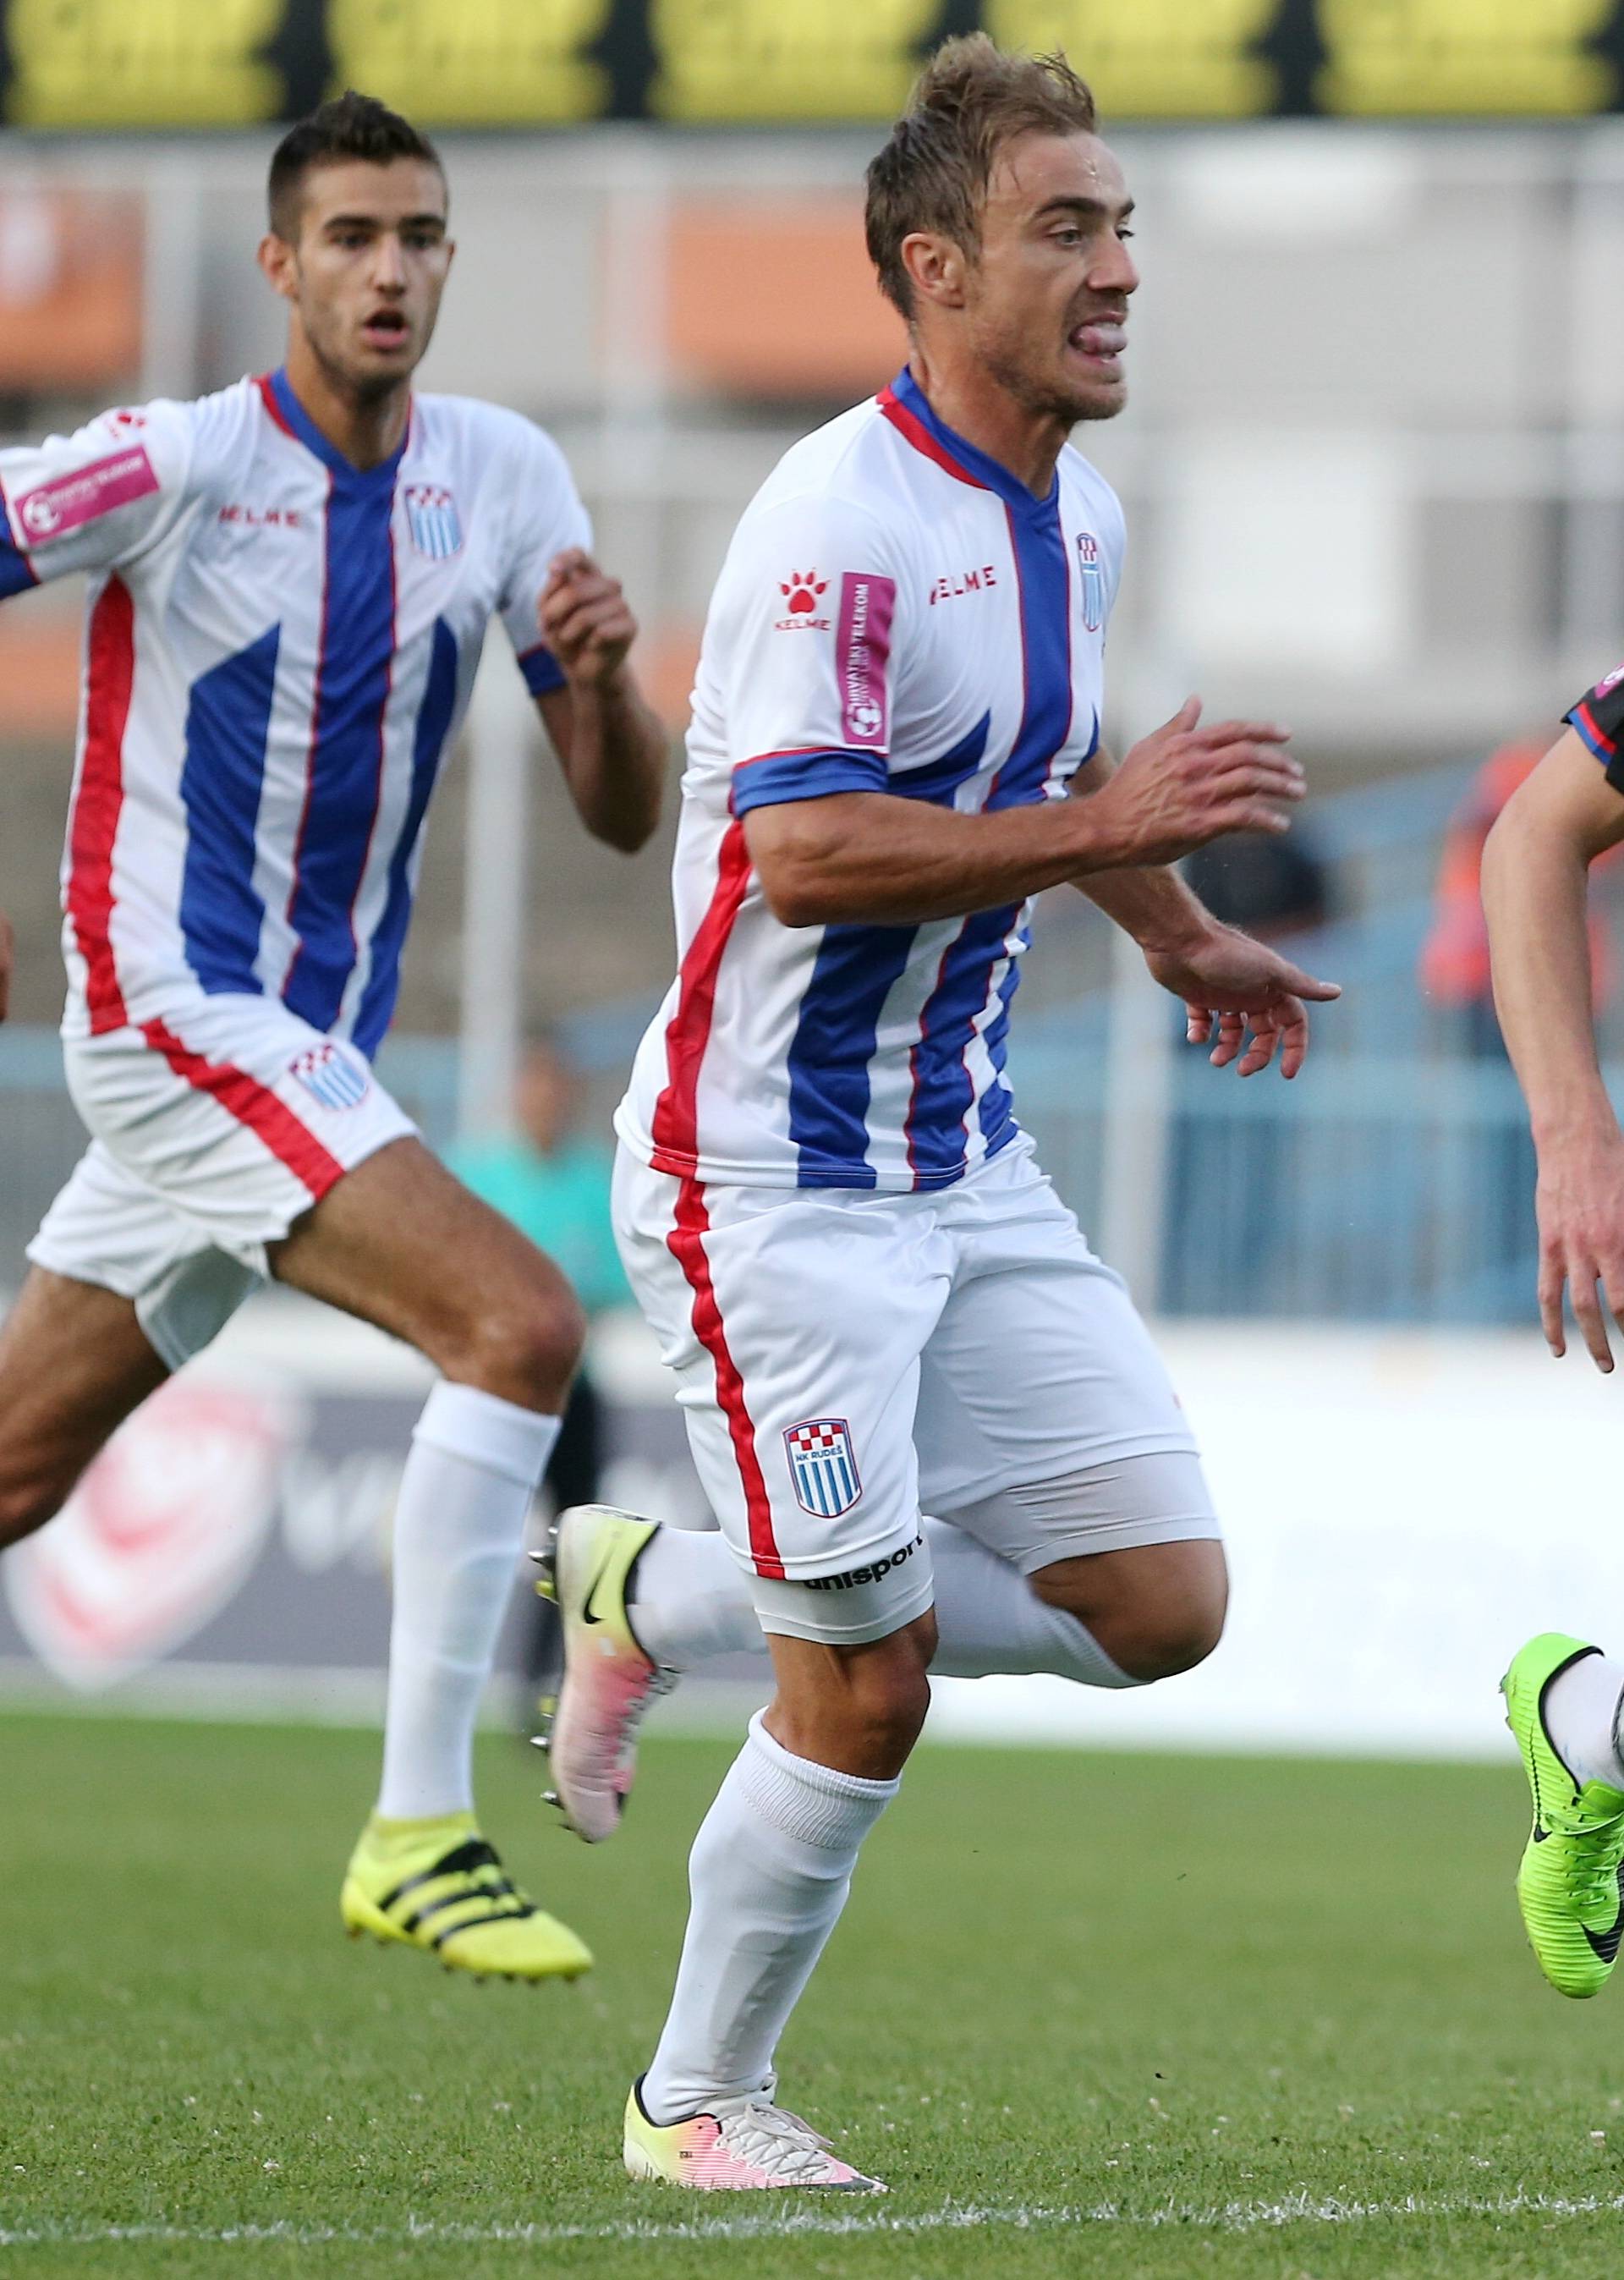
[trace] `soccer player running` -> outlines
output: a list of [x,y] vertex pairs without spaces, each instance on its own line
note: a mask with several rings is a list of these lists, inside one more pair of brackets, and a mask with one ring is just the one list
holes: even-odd
[[264,1275],[356,1313],[419,1349],[442,1372],[414,1433],[396,1517],[391,1659],[381,1791],[342,1890],[344,1923],[430,1951],[450,1967],[531,1978],[585,1969],[586,1947],[514,1888],[473,1820],[471,1741],[534,1490],[548,1463],[582,1339],[581,1309],[558,1267],[441,1167],[369,1068],[394,1007],[427,804],[466,711],[488,621],[501,617],[587,828],[627,851],[646,841],[659,811],[666,742],[626,666],[635,627],[619,588],[591,562],[589,526],[557,446],[525,419],[479,401],[412,393],[452,259],[444,171],[430,143],[379,102],[349,93],[289,132],[273,158],[261,270],[289,306],[285,367],[200,400],[110,412],[73,437],[0,453],[0,597],[73,571],[91,576],[79,754],[63,872],[66,1074],[93,1142],[30,1248],[31,1271],[0,1336],[0,1544],[46,1523],[114,1428],[212,1338]]
[[[1589,866],[1624,839],[1624,666],[1597,684],[1566,713],[1565,731],[1505,806],[1487,840],[1482,874],[1497,1011],[1528,1106],[1537,1159],[1538,1306],[1552,1355],[1565,1353],[1565,1290],[1592,1360],[1605,1374],[1614,1367],[1606,1315],[1624,1320],[1624,1136],[1602,1079],[1595,1040],[1587,896]],[[1624,1665],[1582,1639],[1552,1631],[1535,1637],[1514,1655],[1501,1685],[1533,1794],[1533,1822],[1516,1880],[1522,1916],[1537,1961],[1551,1985],[1572,1998],[1593,1997],[1611,1976],[1624,1931]]]
[[1061,59],[1007,57],[982,35],[943,46],[868,174],[867,238],[882,287],[910,324],[909,366],[890,387],[792,448],[745,512],[713,597],[698,674],[674,882],[681,967],[618,1114],[617,1225],[632,1281],[670,1364],[721,1540],[588,1509],[560,1523],[555,1568],[569,1657],[550,1739],[558,1800],[583,1837],[611,1834],[629,1779],[635,1719],[671,1672],[765,1629],[777,1681],[693,1846],[690,1917],[668,2022],[624,2117],[629,2171],[697,2187],[878,2189],[774,2100],[776,2044],[841,1912],[860,1845],[892,1798],[928,1706],[928,1672],[1052,1672],[1098,1687],[1147,1683],[1201,1661],[1219,1638],[1227,1591],[1219,1530],[1185,1418],[1121,1282],[1091,1253],[1017,1126],[1004,1071],[1010,1006],[1035,894],[1074,883],[1132,934],[1220,1065],[1297,1073],[1308,1044],[1305,998],[1336,996],[1269,949],[1217,924],[1166,866],[1230,829],[1280,829],[1304,786],[1278,727],[1201,723],[1194,699],[1112,769],[1099,747],[1103,646],[1124,544],[1119,503],[1067,435],[1123,404],[1131,203],[1086,88]]

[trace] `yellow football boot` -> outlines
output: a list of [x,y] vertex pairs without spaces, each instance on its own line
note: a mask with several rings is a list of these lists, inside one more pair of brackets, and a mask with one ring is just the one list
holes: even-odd
[[352,1937],[369,1932],[380,1940],[404,1942],[437,1956],[443,1966],[481,1978],[496,1975],[512,1980],[574,1979],[592,1967],[591,1953],[572,1930],[534,1904],[508,1877],[495,1850],[480,1836],[472,1814],[414,1820],[370,1819],[350,1859],[341,1894],[341,1918]]

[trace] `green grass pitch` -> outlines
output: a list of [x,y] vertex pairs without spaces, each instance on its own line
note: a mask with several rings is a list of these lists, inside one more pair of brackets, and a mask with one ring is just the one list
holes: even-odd
[[618,2167],[620,2106],[657,2032],[681,1929],[685,1846],[730,1752],[720,1745],[656,1740],[623,1837],[593,1852],[551,1829],[537,1760],[498,1737],[481,1745],[485,1822],[517,1870],[593,1941],[599,1969],[574,1988],[468,1984],[404,1951],[346,1943],[335,1919],[339,1869],[368,1798],[376,1746],[357,1733],[15,1715],[0,1721],[0,2280],[50,2276],[649,2276],[649,2280],[796,2280],[816,2275],[1003,2280],[1004,2276],[1267,2276],[1267,2280],[1616,2275],[1624,2191],[1624,1986],[1583,2007],[1545,1991],[1523,1945],[1510,1886],[1524,1817],[1518,1772],[925,1748],[864,1860],[848,1914],[784,2048],[784,2095],[892,2183],[886,2201],[682,2195],[627,2182]]

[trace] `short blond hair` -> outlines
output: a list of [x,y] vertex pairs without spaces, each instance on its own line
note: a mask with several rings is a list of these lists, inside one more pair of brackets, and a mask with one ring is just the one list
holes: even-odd
[[914,85],[906,111],[867,168],[866,242],[882,292],[908,320],[913,314],[912,289],[900,252],[905,236],[919,231],[939,232],[973,255],[979,249],[981,210],[994,165],[1006,143],[1027,134],[1065,136],[1096,130],[1097,114],[1090,89],[1058,52],[1038,56],[1003,52],[985,33],[949,39],[937,50]]

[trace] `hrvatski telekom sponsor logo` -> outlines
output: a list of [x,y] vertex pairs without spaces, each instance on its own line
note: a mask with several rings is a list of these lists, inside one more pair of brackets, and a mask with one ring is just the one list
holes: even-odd
[[159,489],[158,480],[145,446],[135,445],[39,486],[18,498],[15,512],[25,543],[42,543],[66,535],[87,523]]
[[842,579],[835,652],[841,694],[843,736],[849,743],[881,751],[889,748],[889,659],[897,589],[895,579],[873,574],[847,572]]
[[12,1617],[35,1652],[58,1677],[83,1691],[97,1691],[155,1661],[203,1629],[234,1597],[259,1557],[276,1509],[281,1467],[296,1434],[296,1406],[273,1392],[179,1379],[165,1387],[116,1435],[55,1521],[11,1552],[0,1567]]

